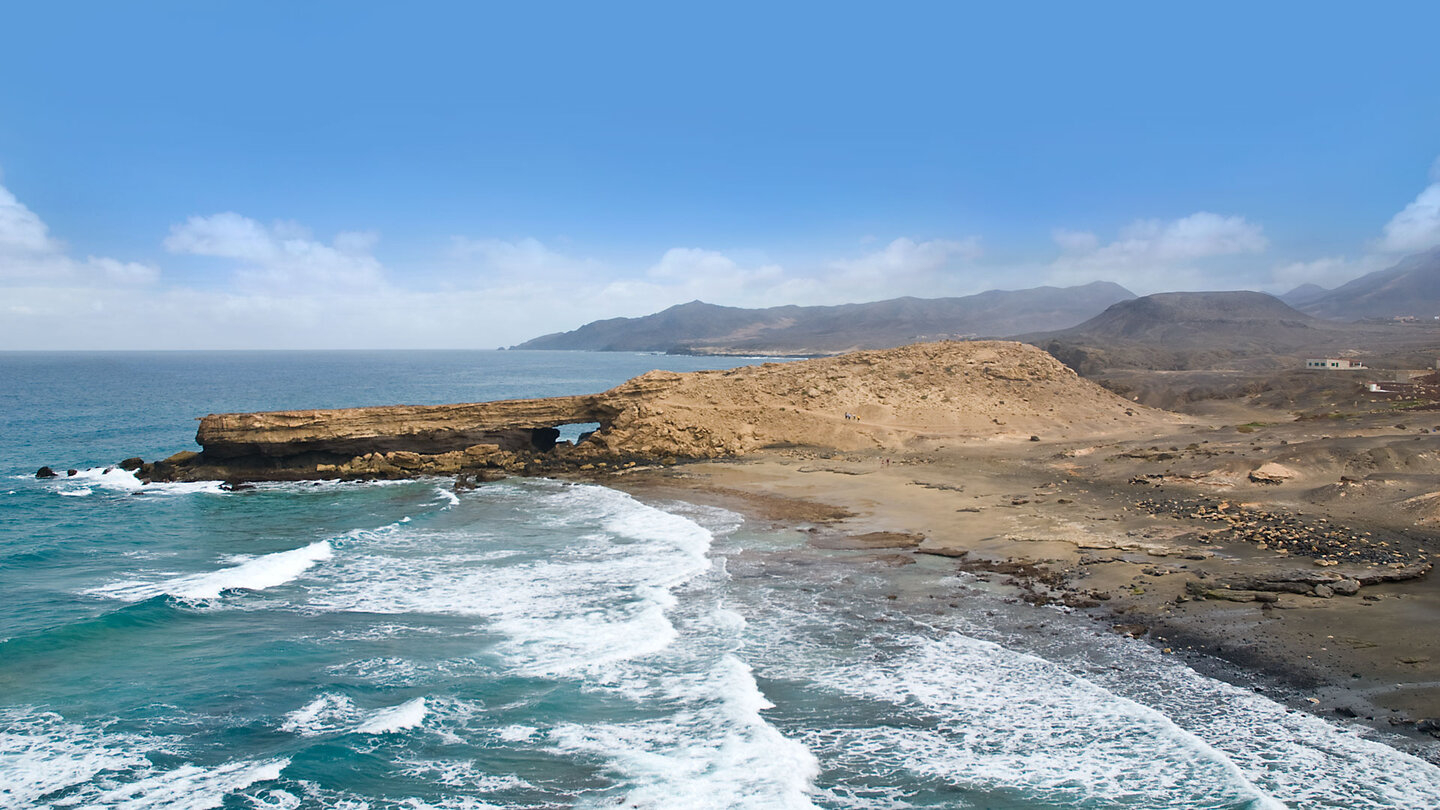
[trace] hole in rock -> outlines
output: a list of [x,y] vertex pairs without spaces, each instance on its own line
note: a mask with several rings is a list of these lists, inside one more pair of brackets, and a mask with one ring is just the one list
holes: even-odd
[[601,424],[597,422],[563,424],[548,428],[536,428],[532,430],[531,441],[534,448],[541,451],[550,451],[559,443],[579,444],[589,437],[592,433],[601,428]]

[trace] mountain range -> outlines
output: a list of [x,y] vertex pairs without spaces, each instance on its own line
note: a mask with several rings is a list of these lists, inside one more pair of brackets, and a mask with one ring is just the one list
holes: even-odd
[[595,321],[572,331],[541,336],[513,348],[713,354],[823,355],[951,338],[1012,337],[1044,346],[1077,368],[1116,367],[1178,369],[1209,367],[1245,360],[1280,367],[1301,356],[1323,356],[1367,346],[1393,347],[1429,340],[1431,330],[1411,328],[1404,336],[1375,321],[1411,317],[1431,325],[1440,313],[1440,249],[1408,257],[1387,269],[1368,274],[1332,290],[1306,283],[1279,297],[1251,291],[1161,293],[1140,298],[1115,283],[1101,282],[1066,288],[1047,287],[936,299],[905,298],[834,306],[784,306],[761,309],[726,307],[695,301],[642,317]]
[[783,306],[761,309],[727,308],[694,300],[645,317],[598,320],[569,332],[550,334],[519,344],[515,349],[574,349],[604,351],[655,351],[692,354],[824,355],[863,349],[889,348],[912,343],[953,338],[995,337],[1068,327],[1085,321],[1117,302],[1135,298],[1134,294],[1113,282],[1098,282],[1069,288],[1044,287],[1015,291],[995,290],[965,297],[926,299],[907,297],[874,302],[828,306]]

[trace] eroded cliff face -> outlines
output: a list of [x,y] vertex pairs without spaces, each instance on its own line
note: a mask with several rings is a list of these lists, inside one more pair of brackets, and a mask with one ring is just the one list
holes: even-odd
[[[203,418],[196,439],[203,449],[144,466],[141,475],[171,480],[407,477],[420,474],[542,473],[556,470],[738,456],[769,447],[802,446],[845,451],[922,449],[946,441],[1077,437],[1121,431],[1140,423],[1174,420],[1171,415],[1138,407],[1080,378],[1045,352],[1024,344],[1004,342],[942,342],[803,361],[680,374],[656,370],[594,395],[437,406],[403,406],[209,415]],[[556,425],[597,422],[601,427],[578,444],[555,443]]]

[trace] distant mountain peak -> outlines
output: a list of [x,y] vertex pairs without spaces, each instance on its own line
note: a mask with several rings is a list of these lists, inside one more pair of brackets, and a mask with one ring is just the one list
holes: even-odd
[[1286,298],[1303,311],[1321,317],[1345,320],[1407,316],[1429,318],[1440,314],[1440,247],[1425,252],[1408,256],[1389,268],[1370,273],[1322,294],[1292,300],[1295,291],[1286,294]]

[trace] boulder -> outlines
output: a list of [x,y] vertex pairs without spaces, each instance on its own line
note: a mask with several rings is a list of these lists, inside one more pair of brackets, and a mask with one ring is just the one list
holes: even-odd
[[138,457],[131,457],[121,461],[118,466],[123,470],[130,471],[136,471],[142,468],[144,462],[142,458]]
[[43,466],[36,471],[35,476],[38,479],[49,479],[57,477],[57,473],[49,466]]
[[1251,482],[1272,485],[1281,484],[1298,476],[1296,471],[1283,465],[1273,462],[1269,462],[1251,471],[1248,477]]
[[1359,593],[1361,586],[1358,580],[1352,579],[1343,579],[1330,584],[1328,587],[1337,595],[1352,596]]

